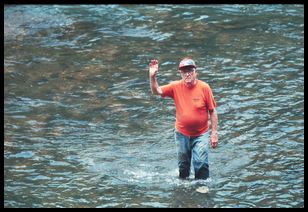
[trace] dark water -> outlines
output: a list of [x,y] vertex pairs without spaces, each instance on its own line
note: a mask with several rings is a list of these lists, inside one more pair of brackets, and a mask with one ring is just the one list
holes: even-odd
[[[304,5],[100,5],[64,6],[52,5],[44,6],[4,6],[4,187],[4,207],[263,207],[304,207]],[[180,181],[177,177],[176,151],[173,139],[175,112],[172,100],[151,96],[147,70],[149,61],[153,58],[160,59],[160,70],[158,78],[161,85],[180,78],[177,69],[178,61],[185,56],[192,56],[198,65],[199,78],[210,84],[218,104],[219,128],[219,148],[210,150],[210,177],[206,182]],[[196,187],[206,184],[210,190],[209,194],[196,193]]]

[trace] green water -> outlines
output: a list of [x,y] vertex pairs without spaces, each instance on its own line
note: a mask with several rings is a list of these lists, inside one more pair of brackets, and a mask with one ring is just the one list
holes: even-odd
[[[284,5],[60,5],[24,5],[4,7],[4,207],[233,207],[304,207],[304,5]],[[172,100],[151,96],[147,70],[150,59],[156,58],[161,62],[158,80],[161,85],[181,78],[176,69],[180,59],[186,56],[192,56],[198,65],[199,78],[210,85],[218,105],[219,129],[219,148],[209,150],[210,178],[205,182],[178,180],[176,153],[173,137],[175,110]],[[195,192],[200,184],[206,184],[211,192],[206,194]]]

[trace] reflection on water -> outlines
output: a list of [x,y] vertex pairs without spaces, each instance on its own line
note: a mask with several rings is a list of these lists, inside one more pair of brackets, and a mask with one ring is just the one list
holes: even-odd
[[[5,6],[4,23],[4,207],[304,207],[304,9],[303,5],[95,5],[48,5],[44,6],[23,5],[19,6]],[[211,177],[206,181],[182,181],[177,178],[176,150],[173,141],[173,127],[175,119],[175,109],[171,100],[151,96],[147,70],[150,59],[155,58],[160,59],[159,83],[164,84],[180,78],[176,70],[179,60],[186,56],[191,56],[198,62],[199,78],[211,84],[218,105],[220,145],[218,149],[210,150],[210,163]],[[195,191],[201,185],[209,186],[210,191],[206,195]]]

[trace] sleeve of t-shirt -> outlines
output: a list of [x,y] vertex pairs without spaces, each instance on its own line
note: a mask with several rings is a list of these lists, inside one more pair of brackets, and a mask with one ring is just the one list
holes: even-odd
[[161,85],[162,95],[161,93],[162,98],[166,97],[167,96],[171,98],[175,97],[174,96],[173,87],[173,83],[169,83],[169,84],[162,86]]
[[216,106],[216,101],[215,101],[211,88],[208,86],[206,90],[206,98],[208,110],[212,110],[216,108],[217,104]]

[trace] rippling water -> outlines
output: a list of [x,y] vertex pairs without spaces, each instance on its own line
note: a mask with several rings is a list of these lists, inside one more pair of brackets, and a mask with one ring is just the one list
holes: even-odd
[[[304,5],[94,5],[51,5],[45,6],[4,6],[4,207],[263,207],[304,207]],[[180,78],[177,69],[178,61],[185,56],[192,56],[198,65],[199,78],[210,84],[218,105],[220,148],[210,150],[210,177],[206,182],[190,180],[182,181],[177,178],[176,152],[173,137],[175,110],[172,100],[151,96],[147,70],[150,59],[155,58],[160,60],[159,81],[161,85]],[[208,194],[202,194],[195,191],[200,184],[206,184],[210,190]]]

